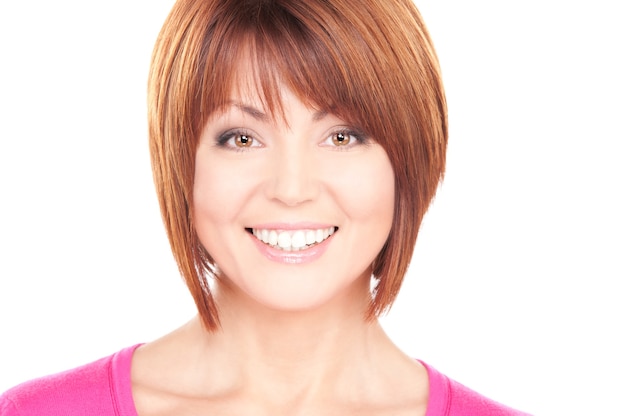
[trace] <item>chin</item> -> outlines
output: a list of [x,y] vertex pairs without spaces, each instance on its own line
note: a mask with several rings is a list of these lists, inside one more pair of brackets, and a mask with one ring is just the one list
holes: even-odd
[[[320,279],[319,275],[313,276],[308,276],[304,273],[295,274],[291,273],[285,276],[274,276],[261,282],[257,281],[247,283],[243,282],[234,283],[230,278],[230,286],[232,294],[239,298],[243,304],[248,304],[255,309],[259,308],[274,312],[298,314],[308,313],[327,309],[364,308],[368,304],[369,290],[369,273],[346,281],[342,284],[338,281],[337,276],[332,274],[325,274],[326,279]],[[236,298],[229,301],[230,306],[238,307]]]

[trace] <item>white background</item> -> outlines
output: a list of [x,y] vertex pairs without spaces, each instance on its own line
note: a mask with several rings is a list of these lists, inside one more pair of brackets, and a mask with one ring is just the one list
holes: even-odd
[[[626,140],[625,28],[619,2],[534,0],[524,2],[417,0],[441,58],[450,111],[449,173],[424,224],[410,272],[396,306],[383,321],[393,339],[411,356],[422,358],[443,372],[486,395],[538,415],[625,414],[626,364],[625,239]],[[150,172],[145,123],[145,85],[152,46],[172,0],[0,2],[0,391],[28,379],[85,363],[133,344],[152,340],[190,318],[195,310],[172,260],[160,220]]]

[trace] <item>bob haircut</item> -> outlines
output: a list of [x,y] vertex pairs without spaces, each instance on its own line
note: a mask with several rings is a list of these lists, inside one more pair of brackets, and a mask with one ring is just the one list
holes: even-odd
[[148,90],[149,134],[152,168],[162,216],[174,257],[194,299],[205,327],[212,331],[219,326],[218,310],[209,289],[207,277],[216,277],[217,269],[209,253],[204,250],[194,229],[193,186],[196,147],[202,131],[210,116],[226,106],[241,77],[237,70],[242,65],[255,71],[256,89],[267,111],[275,117],[282,112],[279,87],[285,86],[307,105],[333,114],[363,131],[386,150],[395,174],[395,209],[392,227],[387,241],[373,263],[373,277],[377,280],[366,319],[373,319],[388,309],[394,301],[410,262],[421,221],[443,177],[447,142],[447,110],[438,61],[429,35],[413,0],[177,0],[166,20],[156,42],[151,64]]

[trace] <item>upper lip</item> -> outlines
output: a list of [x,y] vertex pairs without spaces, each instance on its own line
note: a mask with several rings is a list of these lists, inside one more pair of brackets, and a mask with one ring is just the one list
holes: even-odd
[[274,222],[272,223],[265,223],[253,225],[245,228],[253,229],[284,230],[284,231],[299,230],[311,230],[322,229],[332,227],[338,228],[335,225],[327,223],[309,222],[296,222],[292,223],[278,222]]

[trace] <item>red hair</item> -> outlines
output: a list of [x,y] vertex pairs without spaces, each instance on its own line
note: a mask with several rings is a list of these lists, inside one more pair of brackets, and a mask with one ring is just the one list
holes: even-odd
[[216,271],[213,260],[200,243],[193,225],[192,195],[196,145],[208,117],[227,103],[237,83],[237,68],[245,54],[256,71],[257,89],[271,114],[282,111],[278,86],[285,85],[304,102],[353,124],[378,142],[387,152],[395,173],[395,214],[389,237],[373,264],[373,275],[378,280],[368,312],[368,318],[377,316],[393,304],[411,259],[420,224],[444,174],[447,139],[447,110],[438,61],[429,35],[418,11],[410,0],[199,0],[178,0],[166,20],[155,45],[149,79],[149,135],[153,173],[163,219],[174,256],[195,301],[205,326],[212,330],[218,325],[218,313],[206,280]]

